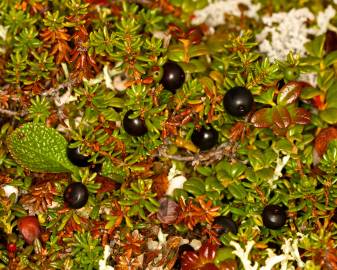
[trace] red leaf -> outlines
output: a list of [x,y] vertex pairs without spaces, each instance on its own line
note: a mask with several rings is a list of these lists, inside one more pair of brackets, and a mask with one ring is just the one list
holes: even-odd
[[191,251],[186,251],[183,255],[182,259],[181,270],[188,270],[192,269],[198,264],[199,258],[199,257],[195,252]]
[[298,82],[292,81],[283,86],[278,95],[278,99],[277,100],[279,105],[285,105],[293,103],[298,99],[301,93],[302,88],[307,86],[311,86],[307,83],[303,82]]
[[319,156],[322,157],[325,152],[330,141],[336,139],[337,139],[337,129],[333,127],[327,127],[329,128],[322,129],[318,135],[316,136],[314,144],[314,148]]
[[110,178],[99,175],[97,175],[95,179],[96,184],[97,183],[100,183],[101,185],[100,189],[97,190],[97,193],[100,193],[111,192],[118,189],[120,186],[120,184],[115,182],[111,179]]
[[215,257],[218,246],[217,244],[214,244],[209,241],[206,241],[200,248],[197,252],[188,251],[183,254],[181,260],[181,266],[182,264],[181,270],[220,270],[214,265],[213,261]]
[[310,112],[303,108],[297,108],[296,110],[296,114],[294,119],[293,119],[296,124],[300,124],[305,125],[310,123],[311,121],[311,116]]
[[314,97],[313,96],[312,102],[314,106],[320,110],[324,110],[326,107],[327,106],[325,102],[325,96],[321,95],[319,95]]
[[291,116],[289,112],[286,107],[280,107],[278,106],[273,108],[273,113],[272,118],[273,124],[272,129],[275,134],[279,136],[283,136],[286,134],[287,130],[287,129],[292,123]]
[[26,216],[21,218],[17,221],[18,227],[18,228],[23,237],[28,244],[32,244],[36,238],[37,239],[40,235],[41,231],[40,229],[40,225],[38,219],[34,216]]
[[210,242],[206,242],[200,247],[199,251],[199,255],[202,259],[207,260],[213,260],[215,256],[215,254],[218,246],[219,245],[213,244]]
[[254,113],[251,119],[251,121],[255,127],[262,128],[266,128],[271,126],[272,124],[271,118],[270,117],[271,109],[269,108],[264,108],[259,110]]
[[272,121],[273,119],[273,125],[280,129],[284,129],[290,126],[291,122],[291,117],[289,111],[284,107],[280,107],[278,106],[273,108]]

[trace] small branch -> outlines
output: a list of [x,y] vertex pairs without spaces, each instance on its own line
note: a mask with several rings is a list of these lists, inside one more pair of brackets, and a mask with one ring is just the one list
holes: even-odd
[[77,81],[75,80],[70,80],[68,81],[63,83],[57,86],[58,87],[51,88],[48,90],[42,93],[42,96],[52,96],[56,94],[57,94],[57,92],[61,89],[70,87],[77,83]]
[[234,150],[237,146],[230,142],[227,142],[222,144],[215,148],[214,148],[207,152],[203,153],[183,155],[172,155],[167,153],[168,144],[164,144],[163,146],[159,147],[158,152],[156,156],[160,157],[164,157],[173,160],[189,162],[192,162],[192,166],[196,166],[200,164],[200,163],[204,163],[206,165],[212,164],[213,162],[221,160],[224,156],[228,157],[233,158],[234,154]]
[[0,107],[0,114],[4,114],[11,117],[19,115],[19,116],[23,116],[27,113],[23,112],[20,114],[19,112],[13,111],[12,110],[2,109]]

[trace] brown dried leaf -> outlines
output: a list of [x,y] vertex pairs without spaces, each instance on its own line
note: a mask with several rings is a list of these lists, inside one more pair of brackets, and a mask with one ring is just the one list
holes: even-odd
[[152,191],[156,193],[157,194],[157,198],[160,198],[164,196],[165,195],[169,185],[169,182],[167,176],[167,171],[163,171],[162,173],[154,177],[153,178]]
[[337,139],[337,129],[333,127],[327,127],[329,128],[322,129],[318,135],[316,136],[314,144],[314,148],[319,156],[322,157],[325,152],[327,148],[330,141],[336,139]]

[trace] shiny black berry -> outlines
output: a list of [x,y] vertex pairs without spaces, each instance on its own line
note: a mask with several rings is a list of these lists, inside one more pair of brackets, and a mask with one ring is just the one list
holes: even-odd
[[267,205],[264,209],[262,215],[263,223],[265,227],[272,229],[279,229],[283,226],[285,225],[287,218],[287,214],[285,209],[284,208],[277,205]]
[[216,225],[214,224],[221,226],[221,228],[218,228],[214,230],[220,235],[224,233],[232,232],[233,234],[237,234],[238,230],[238,228],[236,224],[230,217],[223,216],[219,216],[214,219],[213,225]]
[[218,133],[213,127],[209,126],[206,128],[207,127],[202,127],[202,128],[198,130],[194,130],[192,134],[191,139],[194,145],[195,145],[202,151],[210,149],[217,144],[218,140]]
[[131,110],[129,110],[125,115],[123,121],[123,126],[125,130],[129,135],[136,136],[142,136],[147,132],[147,128],[144,120],[139,117],[131,119],[131,118],[128,117],[134,112]]
[[163,69],[163,75],[161,81],[160,81],[164,88],[165,89],[175,93],[176,90],[182,86],[185,80],[185,73],[183,70],[177,63],[173,62],[168,62],[164,64]]
[[88,199],[88,191],[87,187],[83,184],[79,182],[75,182],[68,185],[63,194],[64,200],[70,208],[77,209],[81,208],[82,207],[87,203]]
[[88,156],[84,156],[84,155],[80,153],[80,149],[79,147],[75,148],[70,148],[68,145],[67,150],[67,156],[70,161],[75,165],[79,167],[87,167],[92,164],[89,161],[90,157]]
[[251,110],[253,106],[254,101],[253,96],[249,90],[243,87],[234,87],[227,92],[224,97],[223,102],[224,107],[229,114],[233,116],[239,117],[247,115]]
[[103,167],[102,163],[95,163],[97,164],[92,164],[90,167],[90,172],[100,173],[102,169],[102,165]]

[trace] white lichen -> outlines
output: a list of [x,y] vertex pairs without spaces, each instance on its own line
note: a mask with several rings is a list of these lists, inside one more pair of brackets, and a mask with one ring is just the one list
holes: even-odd
[[[331,28],[330,21],[336,14],[336,11],[330,4],[325,10],[320,12],[315,16],[307,7],[299,9],[292,9],[288,12],[284,12],[274,13],[270,16],[266,16],[262,18],[262,21],[265,25],[264,29],[256,37],[257,41],[260,42],[259,49],[262,53],[266,53],[269,58],[273,61],[277,59],[280,60],[285,60],[289,52],[303,56],[306,54],[306,50],[304,46],[310,39],[310,35],[318,36],[325,33],[329,29]],[[308,26],[308,22],[312,22],[313,26]]]
[[317,23],[318,29],[316,33],[316,35],[320,35],[325,33],[328,29],[329,27],[330,21],[336,14],[336,10],[330,5],[323,11],[319,12],[319,13],[317,16]]
[[64,106],[64,105],[72,102],[77,100],[77,96],[71,94],[71,88],[69,87],[65,93],[61,96],[56,96],[54,100],[56,106],[59,107]]
[[298,249],[298,242],[302,240],[304,236],[301,234],[297,234],[298,238],[294,239],[290,238],[288,239],[284,239],[284,243],[281,248],[284,254],[276,255],[271,249],[267,249],[268,257],[265,262],[265,265],[260,267],[258,263],[256,262],[253,264],[249,257],[249,255],[255,243],[254,241],[248,241],[244,249],[242,248],[240,244],[234,241],[231,241],[230,244],[235,249],[232,253],[237,256],[238,256],[242,263],[244,270],[272,270],[277,264],[281,264],[281,270],[289,270],[294,268],[288,265],[290,261],[296,261],[299,268],[303,268],[305,265],[303,261],[301,260],[300,255]]
[[307,8],[303,8],[299,9],[293,9],[288,12],[273,13],[272,16],[266,16],[261,19],[265,25],[265,26],[261,33],[256,36],[258,42],[260,42],[259,49],[261,52],[266,53],[273,62],[275,59],[282,60],[286,59],[287,55],[291,51],[295,54],[303,56],[306,52],[304,45],[309,41],[308,35],[313,35],[317,32],[315,29],[307,27],[307,21],[313,21],[315,18],[314,14]]
[[[64,132],[71,130],[72,128],[70,124],[70,120],[68,119],[63,120],[64,124],[60,124],[57,126],[57,130],[60,132],[66,133]],[[74,124],[75,128],[77,128],[81,122],[83,117],[79,116],[74,119]]]
[[237,256],[238,256],[245,270],[257,270],[259,266],[257,262],[255,262],[254,266],[249,258],[249,255],[255,243],[255,242],[251,240],[252,241],[248,241],[245,247],[245,251],[240,245],[240,244],[234,241],[232,241],[231,240],[230,245],[234,247],[235,249],[232,253]]
[[273,176],[268,180],[269,185],[273,188],[275,187],[274,182],[279,179],[282,175],[282,170],[286,165],[290,158],[290,155],[285,155],[287,156],[283,156],[282,159],[279,157],[278,156],[276,163],[277,161],[276,167],[275,167]]
[[15,202],[17,202],[19,193],[19,191],[17,187],[10,185],[4,185],[3,188],[4,191],[6,196],[7,197],[9,198],[11,194],[14,194],[15,196]]
[[184,188],[183,187],[184,182],[187,180],[185,176],[184,176],[182,172],[176,169],[176,164],[175,166],[174,162],[168,174],[168,180],[169,184],[168,188],[166,192],[166,195],[172,196],[175,189],[179,188],[180,189]]
[[221,25],[225,23],[225,14],[227,14],[239,17],[242,15],[239,5],[246,5],[247,9],[244,14],[248,17],[253,18],[258,18],[258,12],[261,6],[259,3],[255,4],[250,0],[221,0],[223,1],[218,1],[210,4],[204,8],[200,10],[194,11],[194,16],[192,20],[192,24],[198,25],[204,23],[211,27],[215,27]]
[[[0,25],[0,39],[5,40],[6,40],[7,33],[9,26],[6,26]],[[5,53],[6,49],[5,51],[5,47],[0,47],[0,53]]]
[[110,250],[111,250],[109,245],[105,245],[104,248],[104,250],[103,259],[99,260],[99,270],[113,270],[115,269],[111,266],[107,265],[107,261],[110,255]]
[[112,80],[109,73],[108,67],[106,64],[103,69],[104,78],[106,87],[109,89],[114,89],[112,82]]
[[318,79],[317,73],[311,72],[309,73],[301,74],[298,80],[301,81],[303,81],[309,83],[312,87],[316,87],[317,85],[317,77]]

